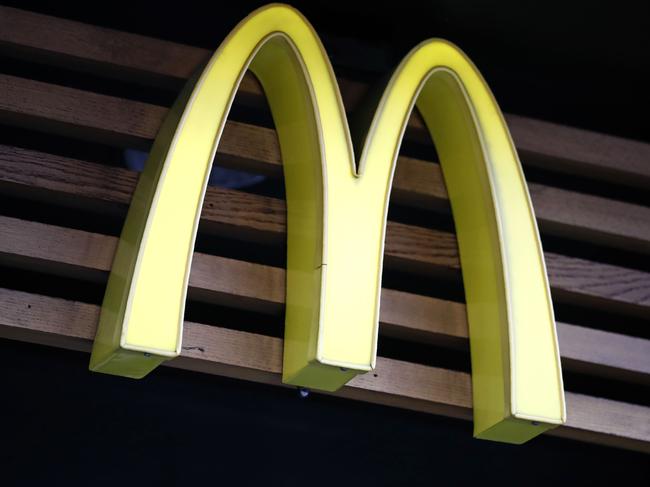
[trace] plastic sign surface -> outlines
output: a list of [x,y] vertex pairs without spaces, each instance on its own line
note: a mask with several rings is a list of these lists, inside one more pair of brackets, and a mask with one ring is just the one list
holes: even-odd
[[111,271],[90,363],[91,370],[137,378],[144,376],[163,361],[179,355],[188,278],[199,216],[212,163],[235,93],[246,70],[250,68],[262,84],[275,121],[283,158],[288,214],[288,252],[283,382],[331,391],[375,367],[384,240],[390,189],[402,137],[414,104],[418,108],[435,142],[449,195],[458,236],[470,331],[475,429],[476,437],[520,443],[565,421],[564,395],[555,326],[542,250],[525,180],[504,119],[487,85],[473,65],[459,49],[444,40],[427,40],[411,51],[398,66],[387,85],[362,138],[356,141],[361,149],[357,164],[336,78],[320,40],[309,23],[292,7],[271,4],[252,13],[228,35],[198,78],[188,82],[157,137],[131,204]]

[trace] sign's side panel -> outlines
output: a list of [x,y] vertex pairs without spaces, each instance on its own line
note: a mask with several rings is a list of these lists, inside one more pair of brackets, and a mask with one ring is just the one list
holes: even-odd
[[541,245],[526,185],[517,155],[500,111],[489,90],[475,67],[453,46],[440,42],[435,51],[432,46],[428,55],[445,58],[444,69],[434,71],[423,89],[418,105],[436,144],[452,207],[458,238],[467,304],[472,359],[475,429],[476,437],[520,443],[565,421],[564,395],[554,317]]
[[[172,319],[159,324],[151,334],[151,341],[143,345],[143,350],[129,350],[121,345],[129,300],[133,288],[139,284],[133,281],[139,254],[146,235],[147,224],[174,137],[191,94],[196,82],[196,77],[192,77],[186,84],[167,116],[154,142],[144,169],[140,176],[131,202],[114,257],[101,310],[100,320],[93,346],[89,368],[94,371],[134,378],[143,377],[165,360],[174,356],[179,345],[181,321]],[[183,274],[173,277],[178,281],[183,280]],[[156,301],[149,301],[147,306],[156,306]]]

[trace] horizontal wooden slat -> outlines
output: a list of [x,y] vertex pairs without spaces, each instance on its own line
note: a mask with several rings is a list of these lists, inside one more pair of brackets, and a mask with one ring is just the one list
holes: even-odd
[[[105,282],[118,238],[61,227],[0,216],[0,261],[23,268],[45,270],[61,275]],[[285,292],[285,274],[283,269],[199,253],[195,253],[189,283],[189,298],[268,313],[280,313],[284,304]],[[559,323],[558,328],[562,356],[566,369],[650,384],[650,340],[646,340],[567,324]],[[380,334],[445,346],[466,348],[468,335],[464,304],[384,288],[382,295],[380,321]]]
[[[464,373],[379,357],[375,371],[358,377],[336,394],[343,397],[471,420],[471,397],[470,376]],[[190,370],[273,384],[280,384],[282,339],[187,322],[185,325],[182,356],[165,364]],[[98,319],[99,307],[92,305],[10,290],[0,288],[0,336],[8,338],[89,352]],[[567,392],[568,424],[548,433],[579,440],[650,452],[650,409],[643,406]]]
[[[0,47],[6,52],[33,60],[92,72],[128,80],[176,87],[210,57],[211,52],[203,49],[93,26],[7,7],[0,7]],[[513,115],[505,115],[518,149],[528,164],[642,188],[650,188],[650,144],[620,138]],[[368,89],[366,85],[348,80],[339,80],[346,105],[351,110],[356,107]],[[240,92],[240,100],[261,103],[263,99],[262,90],[249,74],[244,79]],[[410,119],[410,133],[422,138],[423,124],[418,115]]]
[[[0,119],[6,122],[113,144],[146,148],[155,136],[167,112],[167,108],[9,76],[0,75]],[[600,197],[581,194],[532,183],[529,188],[542,232],[642,252],[650,252],[650,208]],[[225,131],[218,151],[220,163],[233,167],[281,176],[281,154],[275,131],[246,124],[229,122]],[[449,210],[448,197],[439,165],[407,157],[400,157],[395,175],[393,201],[418,207]]]
[[121,79],[142,81],[150,84],[174,87],[179,87],[210,54],[207,50],[138,35],[127,33],[3,6],[0,9],[0,49],[6,52],[18,51],[21,56],[31,60],[55,64]]
[[[100,211],[124,212],[135,186],[137,174],[131,171],[19,149],[0,146],[0,186],[4,192],[16,192],[22,196],[43,197],[82,209],[93,207]],[[650,316],[650,273],[547,252],[545,256],[554,298],[562,302],[576,303],[636,316]],[[262,242],[284,242],[286,228],[286,209],[282,200],[231,190],[208,187],[201,220],[201,231],[222,233]],[[386,268],[447,277],[459,276],[460,267],[455,236],[447,232],[393,222],[389,222],[386,241]]]
[[0,121],[57,133],[85,138],[91,140],[116,145],[146,149],[156,134],[167,112],[166,108],[140,102],[97,94],[74,89],[6,75],[0,75]]
[[602,180],[608,183],[619,183],[634,187],[646,189],[650,188],[650,144],[642,142],[584,130],[510,114],[505,117],[517,148],[526,159],[526,163],[535,166]]
[[[596,362],[601,366],[598,372],[600,376],[621,378],[626,375],[630,379],[648,384],[650,377],[650,340],[632,337],[624,335],[586,328],[580,326],[557,323],[558,338],[564,367],[568,370],[579,372],[594,373],[591,363]],[[627,367],[631,374],[618,374],[617,369],[621,366]],[[590,364],[583,361],[586,356],[590,357]]]

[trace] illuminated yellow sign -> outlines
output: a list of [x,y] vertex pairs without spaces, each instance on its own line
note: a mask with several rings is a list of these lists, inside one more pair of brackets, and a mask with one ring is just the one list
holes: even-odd
[[436,39],[423,42],[406,56],[389,81],[363,140],[357,166],[337,82],[320,40],[308,22],[292,7],[271,4],[245,18],[222,43],[196,82],[190,82],[173,107],[156,140],[130,206],[109,279],[90,365],[91,370],[138,378],[180,352],[185,299],[197,226],[212,161],[239,83],[247,68],[253,71],[264,88],[275,121],[283,158],[288,214],[288,257],[283,382],[332,391],[375,366],[384,239],[388,204],[394,169],[403,133],[415,104],[435,140],[456,224],[469,318],[476,437],[520,443],[565,421],[564,396],[553,313],[538,232],[522,170],[502,114],[480,73],[460,50],[448,42]]

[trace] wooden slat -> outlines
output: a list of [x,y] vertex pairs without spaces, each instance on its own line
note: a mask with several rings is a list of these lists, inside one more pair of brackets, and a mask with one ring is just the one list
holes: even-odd
[[[95,208],[99,211],[123,212],[130,199],[135,186],[137,174],[131,171],[19,149],[0,146],[0,186],[4,192],[15,192],[23,197],[42,197],[78,208]],[[545,256],[554,299],[641,317],[650,316],[650,273],[547,252]],[[201,220],[201,231],[218,233],[266,243],[284,241],[286,229],[286,210],[282,200],[230,190],[209,187],[207,192]],[[447,232],[393,222],[389,222],[385,248],[386,268],[457,279],[461,273],[455,236]]]
[[[336,394],[343,397],[471,420],[471,397],[470,376],[464,373],[379,357],[375,371],[358,377]],[[187,322],[185,323],[182,356],[165,364],[191,370],[280,385],[282,339]],[[0,288],[0,336],[18,340],[89,352],[98,319],[99,307],[92,305]],[[650,452],[650,411],[647,407],[567,392],[568,424],[548,433],[578,440]]]
[[[140,82],[176,87],[209,58],[211,52],[207,50],[98,27],[7,7],[0,7],[0,48],[6,52],[32,60]],[[513,115],[505,115],[518,149],[527,163],[545,168],[642,188],[650,188],[650,144],[638,142]],[[339,80],[346,105],[351,111],[356,107],[369,88],[365,85],[347,80]],[[244,79],[240,92],[240,100],[258,104],[263,102],[262,90],[249,74]],[[410,119],[408,132],[427,142],[420,117],[415,116]]]
[[0,50],[9,53],[15,52],[23,58],[114,77],[120,79],[144,82],[149,84],[180,88],[183,81],[190,77],[195,69],[209,57],[209,51],[171,42],[118,31],[2,6],[0,10]]
[[603,180],[608,183],[618,183],[645,189],[650,188],[650,144],[614,136],[579,129],[514,115],[507,115],[506,120],[518,149],[526,159],[526,163],[539,167]]
[[[45,270],[59,275],[106,282],[118,238],[83,231],[0,216],[0,262],[23,268]],[[285,296],[285,273],[283,269],[199,253],[195,253],[189,283],[189,298],[228,306],[277,314],[283,310]],[[646,340],[562,323],[558,323],[561,350],[565,369],[650,384],[650,340]],[[380,334],[449,347],[467,348],[468,335],[465,308],[464,304],[384,288],[382,292],[380,323]]]
[[[0,120],[10,123],[102,142],[146,149],[155,136],[167,112],[164,107],[112,97],[15,77],[0,75]],[[650,208],[600,197],[581,194],[532,183],[529,188],[542,232],[642,252],[650,253]],[[225,131],[218,152],[221,163],[227,166],[281,176],[281,154],[275,131],[246,124],[229,122]],[[407,157],[399,158],[394,184],[393,202],[429,209],[449,210],[448,197],[439,165]]]
[[122,146],[146,149],[156,134],[167,111],[164,107],[122,99],[5,75],[0,75],[0,121],[66,135],[81,137],[89,140]]
[[[601,366],[598,372],[600,376],[606,377],[621,378],[625,375],[628,379],[633,380],[646,384],[650,383],[650,340],[642,339],[619,334],[585,328],[580,326],[558,323],[557,330],[561,353],[563,360],[562,365],[568,370],[586,373],[594,373],[591,363],[596,362]],[[625,363],[629,370],[630,374],[618,374],[617,369]],[[590,363],[585,363],[584,357],[590,356]]]

